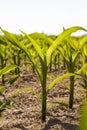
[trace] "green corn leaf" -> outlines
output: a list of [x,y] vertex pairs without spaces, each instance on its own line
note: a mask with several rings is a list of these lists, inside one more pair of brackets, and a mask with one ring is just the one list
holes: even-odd
[[6,102],[4,102],[0,101],[0,117],[2,113],[6,108],[8,108],[12,105],[12,101],[10,100],[6,100]]
[[78,50],[80,46],[80,44],[75,38],[71,37],[70,36],[68,40],[70,45],[74,50]]
[[87,42],[84,46],[83,51],[86,57],[87,55]]
[[68,108],[68,104],[63,101],[64,100],[58,100],[60,101],[56,101],[47,103],[47,109],[48,109],[53,106],[53,105],[58,104],[67,108]]
[[66,53],[66,49],[63,45],[63,48],[62,46],[60,47],[59,45],[58,49],[64,59],[68,62],[69,62],[69,58],[67,57],[65,51]]
[[[35,32],[35,33],[30,34],[29,36],[33,38],[33,39],[37,39],[46,41],[50,44],[54,43],[53,42],[52,38],[49,37],[42,33]],[[22,31],[21,30],[21,32],[22,32]]]
[[61,43],[64,39],[65,38],[72,34],[73,33],[79,30],[82,30],[87,31],[85,29],[79,26],[73,26],[75,27],[71,27],[63,31],[57,38],[49,48],[47,52],[46,58],[47,60],[47,67],[49,65],[51,56],[52,54],[58,46],[58,45],[62,44]]
[[72,73],[69,73],[65,74],[61,76],[60,76],[55,79],[48,85],[47,92],[48,93],[56,84],[57,83],[63,79],[69,77],[70,76],[74,76],[76,75]]
[[22,41],[18,41],[15,35],[11,33],[4,30],[1,31],[4,33],[4,34],[7,40],[13,44],[14,45],[23,50],[24,50],[24,51],[27,55],[30,59],[29,54],[27,48],[25,46]]
[[8,84],[13,84],[17,79],[17,77],[18,79],[20,75],[19,74],[17,75],[13,75],[9,81],[8,80]]
[[[87,64],[87,63],[83,65],[75,74],[75,80],[79,75],[81,78],[84,73],[85,71],[86,73]],[[86,80],[86,78],[84,77],[82,78]],[[82,73],[83,73],[83,74],[82,75]]]
[[54,42],[53,41],[50,37],[47,37],[46,40],[50,45]]
[[[30,35],[32,38],[39,39],[45,39],[46,37],[46,35],[42,33],[34,32],[35,33],[31,33]],[[22,30],[21,32],[23,32]]]
[[80,52],[79,51],[75,51],[72,55],[72,60],[74,63],[76,59]]
[[6,109],[6,105],[3,103],[4,104],[0,105],[0,115],[1,117],[1,112],[2,112]]
[[66,89],[70,91],[70,86],[68,86],[62,79],[61,82],[64,86]]
[[83,70],[87,68],[87,63],[86,63],[76,72],[77,76],[79,74],[81,74],[81,72],[85,71]]
[[17,67],[16,65],[12,65],[10,66],[3,68],[5,69],[0,70],[0,79],[2,76],[3,75],[13,70]]
[[34,58],[30,52],[29,55],[30,53],[30,58],[32,59],[30,59],[37,73],[39,77],[40,81],[42,81],[41,71],[40,70],[36,62],[37,62],[37,59]]
[[0,93],[1,93],[5,90],[5,86],[0,86]]
[[42,60],[43,62],[44,60],[44,56],[41,49],[34,39],[32,38],[24,32],[22,30],[22,34],[23,32],[27,38],[31,41],[37,53],[40,57]]
[[15,35],[7,31],[2,29],[3,34],[4,32],[5,38],[6,38],[10,41],[8,42],[13,42],[15,45],[17,43],[17,39],[16,39]]
[[[23,41],[18,41],[15,36],[16,35],[14,35],[11,33],[4,30],[1,31],[3,32],[5,36],[8,40],[10,42],[14,45],[21,49],[25,52],[29,59],[32,63],[36,69],[37,73],[38,73],[39,77],[41,77],[41,75],[39,69],[36,67],[35,60],[31,55],[31,52],[30,54],[29,49],[28,51],[26,47],[23,43]],[[41,80],[42,79],[40,79],[40,80]]]
[[5,45],[6,47],[7,43],[7,42],[2,39],[2,37],[0,37],[0,44]]
[[87,130],[87,102],[85,103],[84,104],[82,110],[80,122],[80,125],[79,130]]
[[85,36],[79,39],[80,45],[80,49],[82,49],[84,45],[87,41],[87,36]]

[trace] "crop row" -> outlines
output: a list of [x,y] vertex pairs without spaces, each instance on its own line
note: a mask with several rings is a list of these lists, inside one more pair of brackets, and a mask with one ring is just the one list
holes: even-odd
[[[14,72],[12,78],[7,82],[11,84],[20,76],[21,67],[23,64],[27,65],[27,63],[32,67],[32,71],[37,73],[42,89],[42,95],[41,99],[40,96],[30,88],[30,90],[39,100],[42,104],[42,122],[45,122],[46,120],[47,99],[47,95],[52,88],[54,87],[57,82],[67,77],[69,77],[70,82],[70,86],[69,91],[70,91],[69,98],[69,108],[73,108],[74,90],[74,84],[77,77],[79,76],[84,80],[81,84],[81,86],[85,89],[86,93],[86,100],[87,98],[87,70],[86,72],[87,66],[87,36],[74,37],[72,34],[73,33],[80,30],[86,31],[87,30],[83,28],[78,26],[74,26],[67,29],[64,29],[62,33],[61,33],[57,36],[49,36],[42,33],[36,33],[28,34],[22,31],[21,30],[21,35],[19,35],[13,34],[1,28],[0,43],[0,78],[2,78],[2,82],[3,86],[0,88],[0,92],[2,92],[5,88],[5,82],[4,75],[8,72],[14,70]],[[65,74],[56,78],[47,86],[47,78],[48,70],[52,71],[53,66],[55,68],[60,67],[60,63],[61,63],[66,67],[68,72]],[[28,60],[29,62],[26,61]]]

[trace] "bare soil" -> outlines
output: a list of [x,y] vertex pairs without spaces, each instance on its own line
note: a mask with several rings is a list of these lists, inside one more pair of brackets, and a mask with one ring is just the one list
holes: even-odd
[[[64,83],[58,82],[55,86],[49,93],[47,96],[47,103],[50,103],[49,108],[48,106],[47,113],[46,122],[44,123],[42,123],[41,118],[41,104],[33,94],[29,91],[24,91],[20,93],[15,94],[12,98],[12,106],[8,109],[7,109],[2,113],[2,117],[0,119],[0,130],[77,130],[79,125],[79,121],[81,106],[85,96],[84,93],[83,89],[80,87],[79,82],[81,82],[81,79],[77,79],[75,83],[74,100],[74,104],[72,109],[70,109],[67,107],[63,105],[58,103],[52,104],[52,102],[55,102],[62,101],[68,105],[69,99],[69,91],[65,86],[65,85],[69,85],[69,78],[68,78],[64,80]],[[13,93],[19,89],[26,87],[31,88],[34,90],[41,96],[41,85],[36,74],[31,72],[30,70],[26,68],[27,69],[22,71],[24,72],[21,72],[21,77],[16,80],[13,84],[7,87],[3,93],[2,99],[4,95],[5,100],[9,98]],[[62,67],[61,69],[53,71],[54,72],[49,72],[48,76],[47,83],[48,84],[56,77],[63,74],[64,73],[66,73],[66,69],[65,71]],[[6,81],[9,77],[9,75],[8,74],[6,77],[5,75]]]

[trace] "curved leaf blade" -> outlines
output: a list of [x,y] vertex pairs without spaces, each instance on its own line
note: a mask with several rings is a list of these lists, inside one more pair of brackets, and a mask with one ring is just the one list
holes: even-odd
[[63,31],[57,38],[49,48],[47,52],[46,58],[47,60],[47,67],[49,65],[51,56],[53,52],[54,52],[58,45],[62,44],[61,43],[64,39],[65,38],[72,34],[73,33],[79,30],[84,30],[85,31],[87,30],[79,26],[73,26],[75,27],[71,27]]
[[10,84],[12,84],[18,79],[20,75],[19,74],[17,75],[13,75],[8,82],[8,84],[12,85]]
[[47,93],[54,87],[56,83],[57,83],[63,79],[70,76],[74,76],[76,75],[72,73],[69,73],[65,74],[61,76],[58,77],[52,81],[49,85],[47,89]]
[[13,44],[14,45],[23,50],[27,55],[29,58],[29,53],[26,47],[23,43],[24,42],[20,41],[17,40],[15,35],[7,31],[2,29],[2,31],[4,34],[7,40]]
[[5,90],[6,86],[0,86],[0,93],[1,93]]
[[26,34],[26,33],[22,31],[23,35],[24,33],[25,35],[32,43],[37,53],[40,57],[42,60],[43,62],[44,60],[44,56],[41,49],[34,39],[30,36]]
[[1,70],[0,71],[0,79],[2,76],[3,75],[13,70],[18,66],[14,65],[10,65],[12,66],[8,66]]

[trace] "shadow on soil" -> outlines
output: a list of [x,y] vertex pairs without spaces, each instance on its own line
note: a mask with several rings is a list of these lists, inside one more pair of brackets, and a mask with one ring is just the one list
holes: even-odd
[[49,130],[55,125],[62,125],[60,126],[64,128],[64,130],[77,130],[78,129],[78,125],[70,124],[71,123],[66,123],[62,122],[56,118],[51,118],[42,130]]

